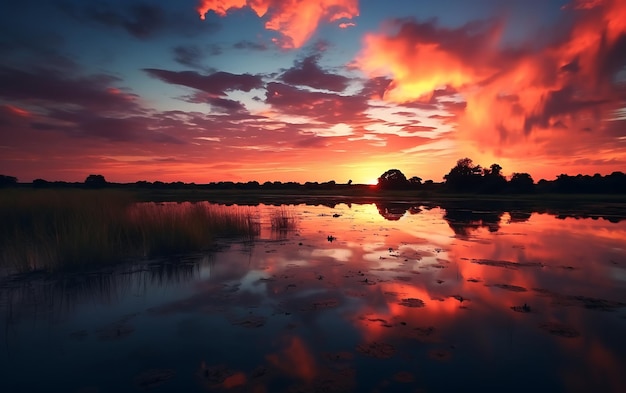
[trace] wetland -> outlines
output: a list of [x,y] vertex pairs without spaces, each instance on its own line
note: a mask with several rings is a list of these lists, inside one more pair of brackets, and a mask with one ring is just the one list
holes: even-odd
[[[578,211],[515,209],[515,205],[411,202],[400,200],[350,202],[334,198],[320,202],[300,201],[282,204],[260,203],[249,205],[202,202],[203,211],[245,213],[245,236],[226,237],[186,252],[184,244],[165,254],[140,253],[117,264],[89,264],[78,270],[74,258],[71,269],[5,273],[0,280],[1,385],[11,392],[65,391],[70,392],[207,391],[228,392],[439,392],[479,388],[484,391],[625,392],[626,342],[626,221],[613,212],[588,214]],[[139,211],[189,209],[189,203],[137,203]],[[251,217],[254,236],[249,235]]]

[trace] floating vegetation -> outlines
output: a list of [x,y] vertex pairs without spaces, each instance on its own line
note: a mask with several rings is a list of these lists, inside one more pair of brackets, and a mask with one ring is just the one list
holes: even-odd
[[550,290],[538,288],[533,288],[533,291],[537,292],[541,295],[552,299],[552,305],[571,306],[581,307],[592,310],[609,312],[616,311],[617,309],[626,307],[626,303],[604,299],[577,295],[565,295],[550,291]]
[[261,316],[257,316],[251,315],[246,318],[233,322],[233,325],[236,325],[247,328],[259,328],[265,325],[267,320],[265,317]]
[[154,370],[149,370],[142,373],[135,378],[135,385],[142,389],[150,389],[155,388],[161,385],[175,376],[175,371],[170,369],[152,369]]
[[525,302],[524,305],[520,306],[513,306],[510,308],[514,311],[522,313],[529,313],[531,312],[531,308]]
[[429,352],[429,357],[435,360],[442,361],[446,361],[451,359],[452,355],[451,351],[444,349],[434,349],[430,351]]
[[494,284],[492,285],[486,285],[484,286],[490,287],[494,287],[514,292],[526,292],[527,290],[526,288],[519,286],[507,284]]
[[432,326],[427,326],[429,327],[417,327],[413,329],[413,330],[418,337],[426,337],[430,336],[434,333],[436,329]]
[[406,307],[416,308],[420,308],[425,306],[425,304],[421,299],[413,298],[405,298],[407,299],[403,299],[397,304],[399,304]]
[[357,351],[364,355],[376,358],[383,359],[387,359],[392,358],[396,351],[394,346],[390,344],[386,343],[378,342],[372,342],[368,343],[357,345]]
[[544,265],[540,263],[530,262],[516,262],[495,260],[481,259],[472,259],[471,262],[472,263],[489,266],[505,268],[510,269],[517,269],[521,267],[543,267]]
[[575,329],[566,325],[559,323],[554,322],[550,323],[546,323],[538,326],[543,330],[553,335],[565,338],[575,338],[580,336],[580,333]]

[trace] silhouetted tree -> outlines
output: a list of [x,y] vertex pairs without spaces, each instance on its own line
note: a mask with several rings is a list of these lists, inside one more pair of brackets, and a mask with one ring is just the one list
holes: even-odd
[[91,174],[86,178],[84,183],[86,187],[91,188],[100,188],[106,186],[107,183],[103,175],[95,174]]
[[604,180],[605,186],[608,192],[619,193],[626,193],[626,175],[622,172],[616,171],[606,176],[605,175]]
[[50,186],[50,183],[43,179],[40,178],[33,180],[32,185],[36,188],[46,188]]
[[483,169],[483,173],[482,184],[480,188],[480,192],[491,193],[497,193],[502,192],[505,188],[507,184],[506,178],[501,174],[502,168],[498,163],[493,163],[488,170],[487,168]]
[[411,185],[414,186],[418,186],[422,184],[422,180],[421,178],[417,176],[413,176],[408,180]]
[[248,181],[245,185],[244,189],[256,189],[260,188],[260,185],[258,181]]
[[390,169],[381,175],[378,179],[378,187],[382,189],[403,189],[408,188],[409,182],[404,174],[400,170],[396,169]]
[[508,184],[510,192],[519,193],[530,193],[534,191],[534,182],[530,174],[526,173],[513,173],[513,174]]
[[444,176],[445,182],[449,189],[462,192],[469,191],[474,191],[478,189],[481,182],[482,169],[479,164],[475,166],[470,158],[458,159],[456,166],[451,169],[449,173]]
[[566,193],[572,193],[576,192],[575,178],[566,174],[560,174],[554,182],[557,192]]
[[18,180],[15,176],[0,175],[0,187],[7,187],[16,185]]

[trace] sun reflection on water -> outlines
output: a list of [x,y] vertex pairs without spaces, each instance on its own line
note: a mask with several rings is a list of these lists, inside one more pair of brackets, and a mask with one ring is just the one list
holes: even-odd
[[[193,391],[298,391],[310,386],[320,391],[416,390],[443,391],[483,384],[486,373],[493,381],[489,388],[508,386],[508,390],[523,391],[540,386],[545,392],[596,389],[615,393],[625,389],[626,345],[622,338],[626,322],[626,221],[612,223],[602,219],[558,218],[548,213],[444,208],[395,202],[389,205],[379,204],[296,205],[282,206],[298,216],[297,225],[277,237],[267,218],[275,206],[257,205],[262,234],[253,242],[230,242],[228,248],[211,255],[144,265],[105,273],[107,281],[74,276],[55,281],[12,282],[1,286],[3,325],[8,349],[0,362],[0,369],[9,370],[8,386],[42,387],[27,377],[26,363],[61,344],[71,356],[60,359],[52,370],[42,370],[42,379],[73,388],[96,385],[103,389],[127,385],[133,374],[164,379],[163,383]],[[105,382],[88,371],[100,362],[88,355],[106,350],[111,381]],[[160,355],[142,357],[136,352],[139,345],[155,345]],[[136,359],[125,373],[116,369],[123,359]],[[74,384],[71,376],[78,372],[86,377]],[[183,275],[175,273],[185,266],[193,268]],[[439,378],[453,372],[458,378]],[[32,340],[38,347],[24,345]],[[145,368],[159,368],[147,374]]]

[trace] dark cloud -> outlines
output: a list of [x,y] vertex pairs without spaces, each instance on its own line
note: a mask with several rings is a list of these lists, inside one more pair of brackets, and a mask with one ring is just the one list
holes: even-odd
[[39,67],[32,70],[21,70],[13,68],[0,66],[0,97],[11,100],[37,104],[42,102],[52,106],[64,104],[74,104],[81,107],[88,107],[93,110],[104,111],[111,111],[122,110],[126,112],[131,112],[139,109],[134,100],[136,96],[122,92],[112,87],[114,82],[120,82],[117,78],[102,74],[72,77],[57,70],[43,67]]
[[237,49],[242,49],[253,50],[264,51],[268,49],[266,45],[261,43],[256,43],[251,41],[243,40],[233,44],[233,47]]
[[226,72],[216,72],[208,75],[204,75],[191,71],[183,71],[179,72],[157,69],[143,69],[146,73],[167,83],[185,86],[219,96],[224,96],[227,91],[239,90],[248,92],[256,88],[260,88],[264,85],[262,79],[259,75],[241,74],[234,74]]
[[70,111],[57,110],[51,112],[43,122],[31,123],[32,128],[42,130],[61,131],[69,136],[79,138],[99,138],[115,142],[150,142],[174,144],[184,144],[182,140],[157,130],[156,119],[142,116],[110,117],[86,110]]
[[323,89],[338,92],[345,90],[351,80],[344,76],[327,72],[321,69],[317,63],[319,56],[313,55],[305,58],[301,61],[296,62],[293,68],[289,69],[280,76],[280,80],[293,85],[300,85],[312,87],[318,89]]
[[[113,142],[146,142],[172,144],[183,144],[182,140],[163,131],[168,130],[157,116],[145,116],[149,111],[138,104],[137,96],[114,87],[114,83],[120,82],[117,78],[107,75],[95,75],[75,76],[52,69],[42,67],[31,70],[20,70],[0,66],[0,97],[17,105],[3,107],[3,113],[11,116],[1,116],[0,121],[9,121],[19,126],[34,139],[39,138],[42,134],[61,133],[70,138],[82,138],[102,140]],[[36,107],[39,109],[29,112],[17,106]]]
[[226,112],[247,112],[245,106],[238,101],[217,97],[210,97],[207,102],[213,107]]
[[109,26],[117,26],[122,27],[129,33],[139,38],[147,38],[151,36],[165,25],[165,12],[159,7],[152,4],[133,4],[129,5],[125,14],[117,11],[102,3],[96,3],[89,6],[86,10],[87,16],[96,21]]
[[441,107],[442,108],[446,111],[450,113],[456,114],[463,113],[467,107],[467,103],[464,101],[440,101],[439,103]]
[[327,138],[323,137],[315,136],[310,136],[312,137],[307,137],[296,139],[293,144],[295,147],[302,148],[324,148],[328,147],[328,142]]
[[397,19],[394,23],[400,27],[396,38],[408,42],[436,45],[439,50],[455,54],[459,57],[475,64],[486,64],[492,59],[491,52],[494,45],[493,37],[498,35],[503,29],[502,21],[496,19],[472,21],[457,28],[450,28],[442,27],[436,19],[423,22],[411,18]]
[[411,117],[413,117],[417,115],[416,113],[407,111],[398,111],[393,113],[395,115]]
[[624,72],[626,68],[626,33],[622,33],[611,45],[607,45],[600,48],[600,55],[598,60],[599,62],[597,69],[598,75],[601,78],[606,78],[610,83],[615,75],[621,72]]
[[375,77],[367,80],[364,84],[360,94],[369,97],[378,99],[382,99],[392,80],[386,77]]
[[285,113],[294,115],[307,116],[318,121],[334,124],[342,122],[349,123],[357,123],[364,120],[364,112],[368,107],[367,98],[359,95],[353,96],[346,96],[333,93],[307,91],[277,82],[272,82],[267,85],[266,98],[265,102]]
[[166,31],[189,36],[196,35],[202,32],[216,32],[220,26],[215,22],[199,21],[193,13],[181,13],[150,2],[130,1],[125,3],[123,7],[116,6],[108,2],[96,1],[94,2],[85,2],[80,6],[71,5],[67,2],[60,6],[62,10],[76,19],[81,20],[90,20],[109,27],[118,27],[123,29],[131,35],[140,39],[146,39],[151,38],[162,32]]
[[193,68],[203,68],[202,62],[205,57],[205,53],[201,49],[194,45],[189,45],[187,46],[181,45],[177,46],[173,49],[174,55],[174,60],[179,63]]
[[438,129],[436,127],[417,125],[407,125],[402,127],[402,130],[407,132],[410,133],[419,133],[435,131]]
[[562,89],[548,93],[543,103],[542,111],[532,115],[526,116],[524,126],[524,132],[529,133],[534,127],[550,127],[555,125],[551,123],[552,119],[558,118],[562,115],[573,114],[583,111],[587,113],[593,112],[597,112],[597,119],[601,118],[601,107],[607,103],[607,100],[580,99],[574,86],[567,86]]

